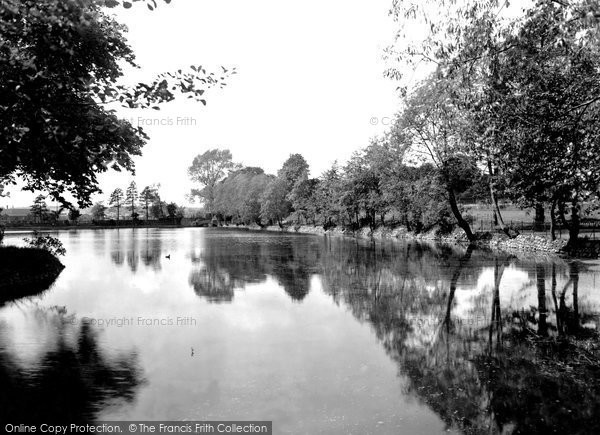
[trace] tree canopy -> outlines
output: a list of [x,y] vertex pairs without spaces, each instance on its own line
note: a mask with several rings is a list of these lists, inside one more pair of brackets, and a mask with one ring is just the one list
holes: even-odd
[[[3,85],[0,92],[0,184],[14,183],[18,178],[24,181],[26,190],[47,192],[56,200],[66,204],[72,196],[82,206],[90,205],[91,195],[99,191],[97,175],[109,169],[134,171],[133,157],[139,155],[148,138],[142,129],[119,117],[114,109],[107,108],[112,102],[128,108],[159,108],[159,104],[173,100],[178,92],[206,104],[203,94],[211,86],[224,84],[225,77],[234,72],[225,69],[221,78],[199,66],[192,66],[189,71],[166,72],[150,82],[129,86],[119,84],[123,65],[136,66],[134,53],[125,38],[126,28],[105,12],[105,6],[113,7],[119,5],[117,1],[1,0],[0,5],[0,81]],[[146,5],[153,10],[157,3],[149,0]],[[122,2],[127,8],[131,2]]]

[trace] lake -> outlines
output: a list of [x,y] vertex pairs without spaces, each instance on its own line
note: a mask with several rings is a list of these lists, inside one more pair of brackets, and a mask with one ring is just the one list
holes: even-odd
[[[377,242],[345,238],[201,228],[151,229],[63,230],[56,234],[66,247],[65,268],[53,285],[40,295],[0,306],[0,420],[18,423],[58,421],[79,422],[114,420],[273,420],[274,433],[315,434],[556,433],[600,433],[600,392],[593,351],[586,353],[600,326],[600,263],[508,255],[479,250],[412,242]],[[21,244],[25,234],[7,234],[5,244]]]

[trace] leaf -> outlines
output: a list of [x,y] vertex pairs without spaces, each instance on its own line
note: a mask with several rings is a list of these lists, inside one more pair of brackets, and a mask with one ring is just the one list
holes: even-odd
[[132,3],[128,2],[129,1],[124,1],[123,3],[123,7],[127,9],[131,8],[132,7]]

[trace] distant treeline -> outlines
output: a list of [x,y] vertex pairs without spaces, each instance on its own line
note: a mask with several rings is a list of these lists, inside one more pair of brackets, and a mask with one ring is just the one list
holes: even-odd
[[[394,44],[385,53],[390,66],[385,74],[398,81],[402,103],[386,134],[361,151],[342,167],[335,165],[316,179],[309,179],[305,160],[294,154],[273,178],[256,169],[237,169],[231,164],[219,164],[229,152],[214,150],[196,158],[189,174],[205,187],[200,193],[210,210],[235,221],[282,224],[284,220],[322,225],[377,226],[388,216],[417,231],[437,226],[448,229],[456,224],[472,242],[478,238],[460,205],[465,196],[478,199],[485,190],[499,229],[512,238],[517,232],[504,223],[499,199],[510,200],[524,208],[536,208],[537,222],[543,219],[544,210],[549,210],[552,238],[558,223],[569,231],[569,245],[577,244],[582,220],[600,208],[598,197],[600,190],[600,19],[597,0],[539,1],[526,5],[495,1],[435,2],[433,7],[425,1],[394,1],[391,13],[400,25]],[[415,71],[426,65],[433,71],[422,81],[414,84]],[[404,32],[419,26],[420,32]]]
[[[206,188],[196,194],[206,199],[208,209],[220,221],[234,224],[281,225],[315,225],[327,228],[338,226],[353,228],[368,226],[372,228],[386,224],[406,225],[409,230],[418,232],[437,227],[449,231],[455,222],[439,178],[439,173],[433,165],[409,166],[401,162],[395,149],[386,143],[375,141],[365,149],[354,154],[347,164],[341,166],[336,163],[318,178],[309,178],[309,165],[301,154],[293,154],[283,164],[276,175],[267,175],[262,168],[232,166],[232,170],[211,189]],[[483,201],[487,199],[487,177],[466,160],[457,159],[454,165],[457,179],[456,188],[459,198],[471,201]],[[209,189],[212,193],[212,199],[208,193]]]

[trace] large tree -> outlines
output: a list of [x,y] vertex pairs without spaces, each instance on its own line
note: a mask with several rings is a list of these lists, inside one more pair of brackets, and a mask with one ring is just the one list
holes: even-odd
[[275,177],[265,174],[261,168],[253,167],[245,167],[232,172],[224,179],[217,184],[215,188],[215,212],[236,223],[253,224],[263,225],[260,217],[261,205],[261,197],[270,182]]
[[101,202],[97,202],[92,206],[91,211],[92,216],[93,220],[98,220],[96,221],[104,220],[106,216],[105,214],[106,212],[106,206]]
[[600,182],[600,58],[599,40],[600,30],[596,21],[589,21],[585,12],[589,2],[574,2],[569,4],[543,3],[532,9],[517,33],[508,38],[505,43],[508,48],[498,56],[498,84],[496,88],[496,101],[502,115],[493,124],[504,138],[501,156],[510,192],[515,199],[527,205],[533,205],[541,200],[551,204],[551,219],[554,228],[556,211],[562,222],[569,230],[569,245],[576,245],[579,236],[581,215],[586,212],[585,205],[596,199]]
[[317,189],[313,197],[316,204],[315,206],[321,217],[322,225],[326,230],[334,226],[343,224],[342,208],[340,200],[343,182],[342,179],[343,173],[335,161],[332,166],[321,175]]
[[132,181],[126,190],[126,198],[125,200],[130,210],[130,214],[131,218],[135,220],[137,216],[136,209],[136,204],[138,199],[138,195],[137,186],[135,182],[136,181]]
[[140,193],[139,197],[145,211],[145,218],[147,222],[149,219],[149,211],[151,206],[158,198],[158,185],[153,185],[151,186],[146,186]]
[[118,188],[117,188],[111,193],[109,201],[109,205],[115,207],[117,214],[117,223],[119,222],[120,214],[120,209],[122,205],[124,197],[124,195],[122,189]]
[[277,176],[283,180],[287,187],[289,193],[296,183],[307,179],[309,171],[309,166],[304,157],[300,154],[291,154],[279,170]]
[[[147,137],[141,129],[118,117],[114,110],[108,109],[111,102],[128,108],[151,107],[158,109],[160,103],[174,100],[176,92],[183,93],[205,104],[204,91],[211,86],[222,83],[221,79],[196,66],[190,71],[163,74],[152,81],[126,87],[118,83],[124,65],[135,66],[135,57],[124,36],[126,28],[104,12],[105,6],[118,6],[118,1],[82,0],[0,0],[0,185],[23,180],[26,191],[46,190],[56,200],[66,204],[72,196],[82,207],[90,204],[91,195],[99,190],[97,175],[110,169],[134,171],[133,156],[140,155]],[[149,1],[147,5],[153,9],[156,3]],[[128,2],[121,2],[125,8],[132,5]]]
[[215,187],[217,182],[224,178],[230,171],[236,167],[232,160],[232,155],[230,151],[226,149],[212,149],[196,156],[188,170],[188,174],[192,180],[203,185],[203,189],[192,189],[191,198],[197,197],[201,198],[204,202],[209,213],[214,213]]
[[459,132],[464,128],[465,116],[452,97],[454,82],[437,74],[433,74],[408,98],[405,109],[398,116],[393,127],[396,132],[393,136],[411,144],[415,155],[434,165],[438,171],[439,181],[445,190],[448,203],[459,227],[463,230],[470,242],[476,239],[468,221],[463,216],[457,198],[458,194],[470,187],[464,178],[465,171],[460,168],[465,165],[475,165],[468,155],[468,149]]
[[[455,83],[448,97],[464,116],[463,128],[455,130],[470,147],[469,155],[487,169],[491,202],[500,225],[504,228],[497,198],[500,189],[524,206],[536,207],[538,219],[542,218],[541,201],[550,202],[554,224],[554,209],[558,208],[563,223],[569,227],[571,245],[577,242],[582,204],[590,199],[598,184],[597,157],[598,51],[600,14],[597,2],[586,0],[563,1],[542,0],[528,4],[526,10],[517,2],[490,0],[437,0],[426,2],[395,0],[391,12],[402,28],[397,34],[396,44],[387,51],[392,65],[387,74],[401,80],[405,92],[409,84],[402,73],[409,66],[421,68],[426,63],[439,77]],[[410,31],[416,23],[423,25],[418,37]]]
[[282,229],[284,219],[291,213],[291,205],[286,197],[288,193],[287,186],[285,179],[276,176],[268,185],[261,198],[261,218],[268,222],[277,223]]
[[46,199],[44,195],[39,195],[35,198],[34,202],[30,208],[31,215],[33,216],[34,222],[42,223],[48,218],[49,212],[45,199]]

